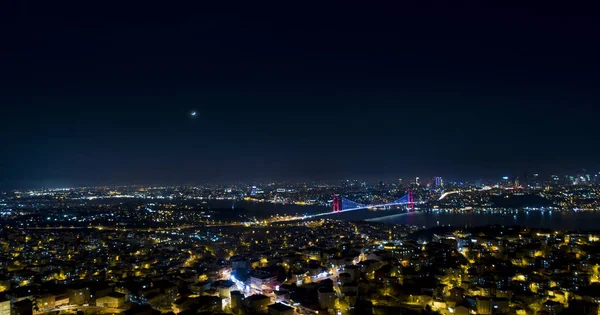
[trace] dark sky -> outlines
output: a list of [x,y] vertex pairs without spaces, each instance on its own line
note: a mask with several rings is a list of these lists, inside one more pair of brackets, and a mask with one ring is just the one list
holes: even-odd
[[509,7],[509,2],[491,1],[456,2],[396,1],[402,5],[366,5],[372,1],[315,3],[288,0],[259,6],[260,2],[180,1],[76,1],[6,1],[1,8],[0,90],[2,150],[0,157],[0,186],[152,183],[161,182],[178,183],[259,179],[294,179],[389,178],[438,175],[455,179],[519,175],[523,172],[557,173],[580,169],[600,169],[599,120],[600,52],[598,8],[528,2],[530,7]]

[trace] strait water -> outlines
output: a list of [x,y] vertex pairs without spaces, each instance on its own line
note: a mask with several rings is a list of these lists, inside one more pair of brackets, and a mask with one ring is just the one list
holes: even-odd
[[433,211],[419,212],[382,217],[377,219],[371,219],[371,221],[392,224],[404,224],[430,227],[445,226],[463,227],[466,225],[471,226],[494,225],[504,225],[506,226],[517,225],[535,228],[545,228],[565,230],[600,230],[600,211],[535,211],[514,210],[495,213],[471,212],[441,212]]
[[[568,230],[600,230],[600,211],[548,211],[502,210],[495,213],[483,212],[457,212],[429,211],[388,215],[391,212],[383,211],[376,211],[361,210],[321,217],[345,220],[365,220],[390,224],[403,224],[429,227],[444,226],[464,227],[465,226],[499,225],[512,226],[517,225],[535,228],[544,228]],[[234,209],[245,209],[258,217],[267,217],[274,214],[285,215],[302,215],[320,213],[331,211],[328,207],[312,206],[284,205],[265,203],[242,202],[234,203]],[[231,209],[232,201],[213,202],[209,205],[220,208]]]

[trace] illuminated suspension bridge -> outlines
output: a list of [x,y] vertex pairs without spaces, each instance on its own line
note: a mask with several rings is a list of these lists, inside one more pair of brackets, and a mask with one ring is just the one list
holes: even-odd
[[378,204],[369,204],[369,205],[360,203],[347,199],[340,195],[334,195],[331,203],[332,211],[330,212],[323,213],[305,216],[304,218],[310,218],[320,216],[330,215],[338,213],[367,209],[372,209],[381,208],[402,206],[406,206],[409,212],[414,212],[414,205],[417,203],[423,203],[421,202],[415,202],[414,197],[412,190],[409,190],[407,194],[402,197],[398,199],[388,203]]

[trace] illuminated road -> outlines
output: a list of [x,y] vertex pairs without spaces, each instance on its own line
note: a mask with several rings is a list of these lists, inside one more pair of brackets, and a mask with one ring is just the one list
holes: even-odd
[[[426,202],[420,201],[416,202],[398,202],[385,204],[375,205],[361,205],[357,207],[346,209],[339,211],[330,211],[323,213],[293,217],[288,217],[277,219],[267,221],[273,223],[285,222],[302,220],[311,219],[319,217],[328,216],[337,214],[341,214],[345,212],[358,211],[356,210],[372,209],[390,207],[395,207],[407,205],[412,204],[422,204]],[[415,212],[411,211],[406,214]]]
[[448,196],[449,195],[460,193],[471,192],[484,191],[492,189],[494,187],[486,186],[479,190],[475,189],[472,189],[460,191],[453,191],[445,192],[440,196],[438,200],[442,200]]
[[377,205],[370,205],[353,208],[347,209],[342,210],[337,212],[332,212],[334,211],[329,212],[311,215],[303,216],[302,219],[309,219],[315,217],[330,215],[343,213],[346,212],[367,209],[372,209],[388,207],[400,206],[404,205],[413,204],[421,204],[425,202],[405,202],[403,203],[393,203]]
[[440,197],[438,200],[442,200],[449,195],[456,194],[456,193],[460,193],[462,191],[451,191],[447,192],[444,192]]

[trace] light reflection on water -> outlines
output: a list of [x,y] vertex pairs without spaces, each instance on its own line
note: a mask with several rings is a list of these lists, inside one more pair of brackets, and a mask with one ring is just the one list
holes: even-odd
[[537,228],[564,229],[565,230],[593,230],[600,229],[600,211],[547,211],[503,210],[505,211],[487,212],[445,212],[433,211],[417,212],[404,215],[399,215],[380,218],[374,221],[392,224],[406,224],[430,227],[446,225],[461,227],[466,225],[470,226],[493,225],[518,225]]

